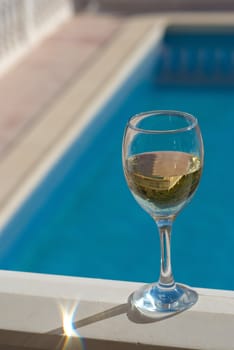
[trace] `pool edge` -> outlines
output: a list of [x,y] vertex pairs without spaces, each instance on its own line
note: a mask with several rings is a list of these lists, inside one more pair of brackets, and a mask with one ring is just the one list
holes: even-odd
[[[6,318],[0,320],[0,328],[2,332],[6,330],[26,334],[23,339],[31,349],[37,348],[29,338],[35,333],[43,344],[43,339],[49,341],[56,335],[61,337],[67,331],[64,322],[64,317],[70,317],[70,322],[74,324],[73,335],[69,340],[70,344],[69,350],[77,347],[77,336],[81,337],[85,345],[86,338],[96,341],[110,341],[120,345],[126,343],[133,346],[132,349],[139,349],[136,345],[153,346],[157,349],[163,347],[170,349],[176,348],[197,349],[233,349],[232,325],[234,321],[234,292],[212,291],[205,289],[197,289],[199,296],[199,301],[194,307],[187,311],[172,317],[162,319],[156,322],[148,320],[143,321],[137,316],[131,313],[127,305],[128,296],[142,284],[129,282],[58,276],[54,275],[46,275],[18,272],[0,271],[2,286],[0,290],[0,307]],[[13,345],[14,338],[10,331],[6,344]],[[46,343],[39,349],[49,349]],[[3,338],[0,331],[0,345]],[[78,329],[74,330],[77,324]]]
[[[32,128],[24,138],[21,138],[17,146],[0,164],[0,176],[2,180],[2,189],[0,193],[0,206],[1,210],[0,219],[0,227],[1,229],[8,220],[20,206],[24,200],[28,196],[57,161],[71,145],[94,116],[96,111],[98,110],[120,82],[127,74],[132,65],[139,58],[134,57],[137,52],[141,55],[144,49],[137,47],[140,41],[144,41],[146,36],[149,35],[149,46],[152,42],[152,33],[150,33],[154,24],[151,18],[141,18],[129,20],[116,38],[106,49],[104,53],[100,55],[99,59],[93,63],[87,73],[77,78],[69,89],[65,91],[59,100],[51,104],[40,119],[40,122]],[[103,75],[100,75],[100,66],[108,67]],[[144,46],[147,50],[148,42]],[[13,169],[18,166],[17,172]],[[9,176],[14,172],[14,177]],[[111,58],[112,63],[108,64]],[[41,140],[47,140],[42,143]]]

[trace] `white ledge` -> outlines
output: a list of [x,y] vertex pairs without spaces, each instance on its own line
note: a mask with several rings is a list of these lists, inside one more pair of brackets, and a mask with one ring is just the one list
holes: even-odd
[[[194,307],[187,311],[156,322],[140,317],[130,309],[127,302],[130,294],[141,285],[140,283],[80,278],[6,271],[0,271],[1,286],[0,291],[0,307],[1,311],[0,324],[0,344],[6,344],[10,346],[28,346],[32,349],[63,349],[63,347],[56,347],[64,338],[64,332],[74,335],[66,339],[69,343],[69,349],[77,349],[77,341],[82,339],[86,350],[91,349],[103,348],[115,344],[116,349],[123,349],[126,344],[132,349],[144,349],[148,346],[154,346],[154,349],[174,349],[172,348],[227,350],[233,349],[234,299],[234,292],[202,289],[197,289],[199,296],[199,301]],[[75,330],[71,328],[72,324],[78,328]],[[141,344],[140,348],[137,344]]]

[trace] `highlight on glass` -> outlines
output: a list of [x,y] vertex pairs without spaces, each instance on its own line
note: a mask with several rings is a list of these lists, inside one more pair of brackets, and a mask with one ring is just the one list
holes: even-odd
[[197,188],[202,174],[204,153],[201,132],[196,118],[188,113],[176,111],[163,110],[146,112],[133,116],[127,123],[123,139],[122,151],[123,169],[129,189],[137,202],[155,221],[159,231],[161,251],[161,261],[160,274],[158,282],[146,285],[132,294],[131,302],[144,316],[157,317],[163,313],[179,312],[189,308],[196,303],[198,296],[194,290],[184,285],[175,282],[173,275],[171,263],[171,231],[173,222],[178,214],[192,198]]

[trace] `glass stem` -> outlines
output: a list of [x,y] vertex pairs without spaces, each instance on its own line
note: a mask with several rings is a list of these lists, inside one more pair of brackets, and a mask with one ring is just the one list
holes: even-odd
[[171,288],[175,286],[175,283],[172,271],[171,262],[171,232],[173,220],[167,219],[161,219],[156,221],[159,231],[160,238],[161,252],[161,261],[160,276],[159,281],[158,283],[159,287],[166,288]]

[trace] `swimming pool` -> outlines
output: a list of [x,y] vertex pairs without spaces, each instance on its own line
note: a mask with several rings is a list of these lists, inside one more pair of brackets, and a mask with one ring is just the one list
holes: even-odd
[[141,111],[156,109],[173,109],[184,110],[197,116],[203,132],[206,153],[204,174],[198,191],[192,202],[178,217],[174,226],[172,244],[173,265],[176,280],[200,287],[227,289],[234,289],[234,274],[231,268],[233,262],[232,247],[234,240],[231,223],[233,188],[227,175],[232,174],[233,124],[234,67],[232,45],[234,38],[232,32],[212,32],[204,34],[194,30],[188,31],[177,27],[168,29],[162,43],[141,62],[130,78],[101,109],[93,121],[82,134],[3,230],[1,238],[1,254],[0,267],[4,269],[134,281],[152,281],[158,279],[159,241],[155,226],[151,218],[138,207],[128,190],[123,175],[121,161],[121,145],[124,126],[130,116]]

